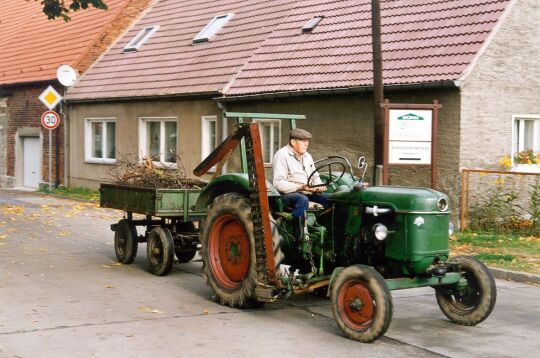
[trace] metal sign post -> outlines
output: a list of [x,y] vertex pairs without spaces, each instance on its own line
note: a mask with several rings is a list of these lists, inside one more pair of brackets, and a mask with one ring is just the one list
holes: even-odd
[[60,123],[60,117],[56,112],[52,111],[47,111],[42,114],[41,121],[42,124],[45,129],[48,129],[49,135],[48,134],[49,150],[49,175],[48,173],[49,191],[53,190],[52,189],[52,131],[57,128]]
[[383,184],[387,186],[389,182],[388,175],[388,167],[390,164],[395,165],[431,165],[431,187],[436,190],[437,182],[437,144],[438,110],[443,107],[435,99],[433,104],[411,104],[391,103],[386,99],[381,106],[384,110],[384,121],[383,170]]

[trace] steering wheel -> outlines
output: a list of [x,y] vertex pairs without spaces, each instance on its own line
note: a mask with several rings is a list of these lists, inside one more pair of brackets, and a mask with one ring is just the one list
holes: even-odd
[[[341,161],[333,160],[322,164],[316,167],[314,171],[308,176],[307,182],[308,187],[313,188],[325,186],[328,186],[335,182],[340,180],[344,175],[346,171],[346,165]],[[314,185],[310,185],[312,177],[322,169],[328,167],[328,179],[323,183]],[[332,165],[336,165],[340,169],[341,173],[337,179],[333,179],[332,170]]]

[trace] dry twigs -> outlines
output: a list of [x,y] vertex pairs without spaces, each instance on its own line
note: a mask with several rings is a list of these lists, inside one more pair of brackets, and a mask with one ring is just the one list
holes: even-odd
[[115,166],[109,170],[109,175],[115,184],[154,189],[162,188],[175,189],[183,189],[200,188],[206,184],[204,180],[189,178],[187,177],[185,168],[179,156],[175,154],[175,159],[176,163],[166,163],[153,161],[148,157],[144,157],[140,163],[136,156],[131,155],[120,155],[116,162]]

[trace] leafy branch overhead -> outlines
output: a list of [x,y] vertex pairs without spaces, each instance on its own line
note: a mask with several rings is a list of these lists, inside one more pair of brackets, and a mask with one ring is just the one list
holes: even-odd
[[[71,20],[69,13],[87,9],[91,6],[95,8],[100,9],[107,10],[108,8],[104,1],[100,0],[41,0],[41,4],[43,7],[43,11],[47,16],[49,20],[53,20],[57,18],[62,17],[66,22]],[[68,1],[69,5],[66,4]],[[33,0],[38,1],[40,0]]]

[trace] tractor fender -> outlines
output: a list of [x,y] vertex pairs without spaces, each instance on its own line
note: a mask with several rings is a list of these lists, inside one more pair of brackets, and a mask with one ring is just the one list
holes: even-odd
[[[208,184],[204,188],[198,198],[194,210],[197,211],[205,211],[207,206],[211,204],[216,197],[228,193],[238,193],[249,198],[249,182],[248,175],[243,173],[230,173],[228,174],[222,175],[214,179]],[[266,181],[266,184],[269,197],[274,196],[280,196],[279,192],[274,188],[272,184]]]

